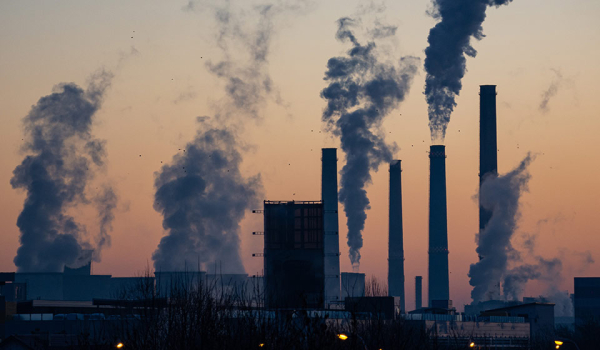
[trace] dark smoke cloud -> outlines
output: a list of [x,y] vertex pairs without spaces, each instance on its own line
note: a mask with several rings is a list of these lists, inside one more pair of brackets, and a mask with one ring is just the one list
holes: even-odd
[[211,127],[202,121],[202,126],[194,140],[186,145],[185,152],[175,155],[170,165],[163,166],[160,172],[156,174],[155,184],[156,190],[154,208],[163,215],[163,227],[168,231],[168,235],[162,238],[158,248],[153,255],[156,270],[169,271],[177,271],[189,267],[196,268],[198,263],[202,269],[214,262],[220,263],[223,273],[242,273],[244,269],[239,253],[239,223],[244,216],[246,211],[260,204],[259,199],[262,189],[260,175],[247,179],[242,176],[239,169],[242,160],[236,135],[225,129]]
[[558,92],[563,83],[564,79],[561,72],[559,70],[551,69],[555,74],[555,76],[551,83],[548,87],[542,94],[542,99],[539,106],[539,110],[543,113],[548,113],[549,109],[548,105],[550,101]]
[[239,135],[243,130],[246,119],[260,120],[260,111],[265,105],[268,97],[273,95],[276,102],[281,102],[268,71],[271,43],[277,27],[277,20],[287,14],[299,14],[307,9],[309,2],[299,1],[278,1],[243,9],[229,1],[191,1],[184,7],[185,11],[206,11],[212,15],[217,24],[216,43],[222,54],[222,59],[208,59],[206,65],[208,70],[225,83],[225,98],[214,105],[215,112],[213,123],[206,117],[197,118],[200,126],[196,138],[185,147],[186,153],[176,155],[170,165],[165,165],[156,176],[156,200],[155,209],[163,214],[163,226],[169,232],[161,241],[153,256],[155,269],[164,271],[198,267],[206,269],[214,263],[221,267],[223,273],[243,273],[244,269],[239,252],[239,224],[247,210],[260,205],[259,199],[263,191],[259,175],[248,178],[243,177],[240,172],[243,150]]
[[528,190],[528,183],[530,178],[528,167],[534,158],[529,153],[517,168],[504,175],[498,176],[489,176],[482,184],[479,192],[480,204],[487,210],[492,212],[492,216],[485,229],[476,235],[477,253],[482,259],[476,263],[471,265],[469,273],[470,284],[474,287],[471,294],[474,303],[486,300],[489,296],[498,297],[498,284],[506,273],[510,256],[516,256],[515,251],[511,244],[511,239],[517,227],[517,222],[520,216],[519,207],[519,200],[523,192]]
[[[55,86],[52,94],[42,97],[23,120],[27,140],[22,150],[29,155],[14,169],[11,181],[12,187],[26,190],[27,195],[23,210],[16,221],[21,233],[20,238],[21,245],[14,260],[19,272],[61,272],[66,264],[73,267],[89,262],[91,258],[91,245],[85,240],[86,228],[67,213],[68,209],[81,204],[89,204],[90,200],[86,197],[86,187],[94,176],[94,167],[102,166],[105,157],[104,142],[93,138],[91,131],[94,116],[100,107],[104,93],[109,86],[113,75],[105,71],[99,71],[91,77],[86,91],[72,83],[65,83]],[[105,197],[101,197],[98,203],[102,208],[100,212],[101,225],[100,240],[103,246],[97,246],[98,250],[109,243],[108,229],[113,218],[112,213],[114,206],[101,204]],[[112,201],[117,201],[113,193]]]
[[432,140],[443,141],[450,118],[456,103],[455,99],[460,93],[462,86],[461,81],[466,71],[466,56],[475,57],[477,52],[470,44],[471,36],[480,41],[484,36],[482,24],[486,16],[487,7],[504,5],[509,3],[513,0],[475,0],[467,1],[445,0],[434,0],[431,15],[435,18],[440,20],[429,32],[428,41],[429,45],[426,49],[425,68],[427,72],[425,90],[426,99],[428,104],[429,124]]
[[[329,84],[320,94],[327,102],[322,118],[331,132],[341,138],[341,146],[346,155],[346,163],[341,172],[341,188],[339,197],[347,216],[349,256],[354,268],[358,268],[360,261],[360,250],[363,244],[362,235],[366,218],[366,212],[370,207],[365,187],[371,180],[370,170],[376,171],[381,163],[391,161],[396,145],[386,145],[381,128],[384,117],[399,105],[409,91],[412,80],[417,71],[418,57],[403,57],[397,66],[379,61],[375,43],[371,41],[365,45],[360,44],[352,30],[357,21],[347,17],[338,19],[338,30],[335,37],[342,42],[349,42],[353,45],[346,56],[329,58],[324,78]],[[396,31],[385,28],[378,33],[392,34]]]

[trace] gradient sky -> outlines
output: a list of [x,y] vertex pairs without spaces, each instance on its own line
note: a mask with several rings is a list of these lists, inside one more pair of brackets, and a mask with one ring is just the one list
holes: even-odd
[[[105,175],[114,184],[120,199],[112,236],[112,247],[103,253],[103,261],[93,266],[93,273],[132,276],[152,265],[151,256],[163,234],[162,217],[152,208],[154,173],[195,135],[195,116],[213,114],[212,105],[223,98],[223,83],[205,69],[205,60],[221,58],[215,43],[215,22],[207,12],[183,12],[184,1],[0,1],[0,118],[0,271],[13,271],[19,233],[16,222],[26,194],[12,189],[9,182],[14,168],[22,161],[22,119],[39,98],[49,94],[56,83],[74,82],[85,87],[86,77],[103,66],[116,74],[96,119],[93,134],[107,141],[108,161]],[[596,152],[600,123],[598,89],[600,78],[600,2],[593,0],[516,0],[508,6],[488,9],[484,26],[485,39],[473,43],[479,55],[467,59],[467,71],[447,133],[448,230],[451,298],[457,306],[470,301],[467,268],[477,260],[474,237],[478,227],[476,193],[478,186],[478,91],[481,84],[497,84],[499,173],[510,171],[529,151],[538,155],[532,165],[529,192],[522,197],[522,215],[514,243],[519,248],[524,234],[538,234],[536,252],[547,258],[562,257],[565,265],[562,277],[551,282],[572,293],[574,276],[600,276],[600,263],[585,265],[581,254],[589,250],[597,261],[600,257],[600,230],[597,224],[600,193],[600,158]],[[261,172],[268,200],[320,200],[320,147],[339,147],[339,141],[322,132],[321,114],[325,104],[319,94],[326,84],[323,78],[328,58],[344,54],[348,46],[335,41],[336,19],[355,14],[360,2],[333,0],[313,4],[307,14],[282,15],[276,23],[268,69],[284,104],[269,100],[260,122],[249,121],[243,138],[251,147],[246,154],[242,172],[249,175]],[[406,292],[408,309],[414,307],[414,275],[424,275],[424,296],[427,289],[428,148],[430,144],[426,102],[423,93],[425,72],[421,69],[405,102],[384,123],[386,139],[399,145],[398,159],[402,159]],[[367,191],[372,204],[365,227],[361,271],[385,280],[387,273],[387,231],[388,171],[380,167]],[[410,54],[424,59],[427,34],[436,21],[426,14],[430,4],[422,0],[386,1],[385,22],[399,26],[395,38],[387,47],[392,58]],[[263,261],[250,255],[263,250],[261,239],[250,234],[261,229],[262,217],[248,213],[242,225],[242,255],[248,274],[260,273]],[[345,217],[340,206],[341,270],[351,270],[345,240]],[[540,109],[542,94],[554,83],[558,87],[545,112]],[[526,289],[526,295],[538,295],[545,287],[534,282]],[[74,209],[84,223],[90,214]],[[345,157],[339,150],[340,169]],[[231,1],[234,8],[246,2]],[[363,21],[367,28],[373,16]],[[95,230],[91,220],[87,229]]]

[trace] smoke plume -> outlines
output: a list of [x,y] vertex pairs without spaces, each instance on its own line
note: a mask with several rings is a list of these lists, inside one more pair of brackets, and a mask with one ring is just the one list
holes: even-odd
[[462,87],[461,81],[466,71],[466,59],[465,55],[475,57],[477,52],[470,44],[471,36],[480,41],[484,36],[482,26],[488,6],[497,6],[509,4],[512,0],[478,0],[466,1],[444,0],[433,0],[433,8],[431,15],[436,19],[440,20],[429,32],[428,41],[429,45],[425,51],[426,56],[424,64],[427,74],[426,78],[425,93],[428,106],[429,124],[432,140],[443,141],[450,118],[456,103],[455,99],[459,94]]
[[288,0],[281,0],[255,5],[250,4],[248,9],[235,5],[233,1],[206,1],[190,0],[183,11],[196,11],[209,10],[217,24],[216,44],[222,53],[222,58],[218,60],[208,59],[205,65],[210,72],[225,82],[226,101],[214,106],[216,110],[216,117],[235,123],[239,111],[243,111],[244,115],[260,120],[260,110],[265,105],[267,97],[273,97],[278,104],[284,104],[271,78],[268,68],[272,41],[278,29],[279,20],[291,14],[296,16],[307,12],[311,7],[310,1]]
[[544,301],[555,303],[554,312],[555,316],[562,317],[573,316],[573,306],[570,298],[568,292],[559,290],[557,286],[563,281],[563,262],[558,258],[546,259],[538,255],[535,259],[535,264],[524,264],[509,270],[504,277],[503,284],[503,289],[504,299],[508,301],[512,300],[516,301],[520,300],[524,293],[525,288],[528,282],[534,280],[539,280],[545,283],[547,287],[540,299]]
[[274,96],[277,103],[281,102],[268,71],[268,61],[272,39],[276,31],[278,18],[285,14],[302,13],[307,5],[303,2],[281,1],[252,7],[248,9],[236,8],[231,2],[205,1],[191,1],[184,7],[185,11],[209,11],[217,23],[216,44],[222,54],[221,59],[207,60],[206,68],[225,83],[225,98],[213,105],[215,112],[213,121],[209,123],[207,117],[199,118],[199,128],[195,139],[186,146],[184,154],[176,154],[170,164],[164,166],[156,175],[155,209],[163,215],[163,226],[168,232],[153,255],[155,269],[166,271],[180,271],[190,266],[204,268],[213,263],[220,265],[223,273],[241,273],[245,271],[239,252],[240,241],[239,237],[240,223],[247,210],[260,204],[259,199],[263,191],[259,175],[247,178],[243,176],[240,171],[244,150],[240,138],[246,119],[260,120],[260,114],[268,98]]
[[[347,217],[349,255],[355,271],[360,263],[360,250],[363,244],[362,235],[366,218],[366,212],[370,207],[365,187],[371,180],[370,170],[376,171],[381,163],[391,161],[396,145],[388,145],[385,141],[381,127],[384,117],[399,105],[409,91],[412,80],[417,71],[418,57],[402,57],[397,65],[380,62],[374,41],[364,45],[360,44],[353,31],[356,21],[346,17],[338,19],[337,39],[342,42],[350,42],[352,46],[344,57],[333,57],[328,61],[324,79],[330,84],[321,91],[321,97],[328,101],[322,117],[330,132],[341,138],[341,147],[346,155],[346,163],[341,171],[341,188],[339,196]],[[375,31],[380,37],[384,32],[391,36],[395,31],[388,27]]]
[[[530,178],[528,167],[533,159],[529,153],[518,166],[507,174],[499,176],[488,176],[481,186],[479,195],[481,204],[484,208],[492,213],[491,219],[483,230],[476,235],[477,253],[482,259],[469,267],[470,284],[474,287],[471,294],[474,303],[486,300],[489,295],[497,296],[498,284],[506,274],[510,257],[515,251],[511,244],[511,239],[517,227],[517,222],[520,216],[519,207],[519,200],[523,192],[528,190],[528,182]],[[523,267],[523,275],[536,273],[536,271],[530,271]]]
[[112,230],[112,222],[114,219],[114,211],[117,205],[117,197],[112,187],[108,186],[105,186],[101,194],[97,195],[95,199],[100,225],[99,235],[96,241],[96,246],[97,248],[94,252],[94,257],[95,261],[100,261],[100,253],[104,247],[109,247],[111,243],[111,238],[109,234]]
[[511,269],[506,272],[503,281],[503,293],[505,300],[519,300],[522,296],[526,285],[528,281],[541,279],[559,282],[555,280],[560,278],[562,270],[562,262],[559,258],[548,259],[538,256],[535,264],[524,264]]
[[[539,256],[534,256],[534,264],[522,264],[518,265],[521,261],[516,261],[517,266],[507,271],[503,280],[503,292],[505,300],[520,300],[524,293],[526,285],[530,281],[537,280],[542,282],[546,286],[541,299],[555,304],[554,312],[556,317],[566,317],[573,316],[573,308],[572,301],[567,291],[559,290],[558,286],[562,284],[565,280],[564,276],[581,273],[594,263],[594,259],[589,251],[584,252],[572,252],[571,259],[580,260],[575,262],[576,271],[567,271],[565,275],[563,263],[564,257],[557,257],[549,259]],[[534,247],[531,247],[528,254],[533,255]],[[564,250],[561,255],[564,255]]]
[[91,130],[95,114],[101,106],[103,96],[112,79],[112,73],[101,71],[91,77],[86,91],[73,83],[64,83],[54,87],[52,94],[42,97],[23,120],[26,140],[23,150],[28,156],[14,169],[11,184],[13,188],[24,189],[27,193],[23,210],[16,221],[20,231],[20,244],[14,262],[19,272],[62,272],[65,265],[77,267],[90,261],[92,245],[86,241],[86,228],[67,212],[70,208],[95,202],[99,211],[100,230],[94,255],[96,260],[100,260],[100,249],[109,245],[110,239],[109,235],[116,199],[114,192],[107,185],[105,194],[89,201],[85,192],[94,175],[94,170],[102,166],[105,158],[104,142],[93,137]]
[[155,180],[156,191],[154,208],[164,216],[163,227],[170,233],[162,238],[153,258],[156,270],[169,271],[177,271],[190,266],[195,267],[198,262],[203,269],[212,262],[220,262],[223,273],[242,273],[244,269],[239,253],[239,223],[247,210],[259,205],[259,195],[262,189],[259,175],[248,179],[242,176],[239,169],[242,160],[236,135],[225,129],[213,128],[200,120],[202,126],[194,140],[186,145],[185,152],[175,155],[171,163],[162,167]]
[[539,106],[539,110],[543,113],[548,113],[549,109],[548,105],[550,101],[557,93],[563,82],[563,78],[562,73],[558,70],[552,69],[556,76],[552,81],[548,88],[542,94],[542,99]]

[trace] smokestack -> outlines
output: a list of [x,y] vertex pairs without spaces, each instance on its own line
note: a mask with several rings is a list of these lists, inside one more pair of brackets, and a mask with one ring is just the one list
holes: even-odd
[[324,263],[325,275],[325,298],[326,302],[340,300],[340,277],[339,244],[338,206],[337,167],[337,161],[336,148],[322,148],[322,191],[324,230],[324,245],[325,259]]
[[[496,118],[496,96],[495,85],[480,85],[480,170],[479,174],[480,180],[480,187],[486,177],[492,174],[498,175],[497,156],[497,141]],[[491,211],[485,210],[480,202],[479,211],[479,227],[480,231],[484,230],[492,215]]]
[[401,313],[405,312],[404,266],[403,245],[402,197],[401,184],[401,160],[395,160],[390,163],[390,170],[389,217],[388,275],[388,292],[389,296],[393,296],[400,297],[400,303]]
[[[496,110],[496,96],[495,85],[480,85],[480,169],[479,173],[480,183],[480,188],[485,179],[490,176],[498,176],[497,157],[497,133]],[[479,212],[479,231],[483,232],[493,213],[482,206],[480,197]],[[492,298],[496,299],[500,297],[500,281],[495,284],[498,288],[494,292]],[[479,255],[480,261],[484,256]]]
[[432,145],[430,148],[430,175],[429,220],[429,251],[428,294],[429,308],[432,304],[432,300],[449,300],[448,244],[447,227],[446,177],[445,164],[445,145]]
[[417,310],[422,308],[422,276],[416,276],[415,279],[415,309]]

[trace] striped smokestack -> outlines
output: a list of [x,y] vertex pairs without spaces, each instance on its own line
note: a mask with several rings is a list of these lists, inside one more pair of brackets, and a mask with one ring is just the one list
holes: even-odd
[[336,148],[322,148],[322,197],[324,212],[323,216],[324,224],[324,248],[325,258],[324,262],[325,278],[325,299],[326,303],[340,300],[340,273],[339,250],[338,203],[337,170],[337,161]]
[[[497,143],[496,110],[496,96],[495,85],[480,85],[480,169],[479,173],[480,181],[480,187],[486,177],[490,175],[497,175],[498,171],[497,160]],[[480,205],[479,208],[479,228],[481,232],[484,229],[491,217],[491,212],[486,210]]]
[[449,300],[449,280],[448,257],[447,214],[446,190],[445,145],[432,145],[430,148],[430,176],[429,211],[429,247],[428,286],[428,304],[431,308],[433,300]]
[[401,181],[401,160],[395,160],[390,163],[390,170],[389,217],[388,274],[388,292],[389,296],[400,297],[400,307],[401,313],[405,313],[404,265],[403,246],[402,200]]

